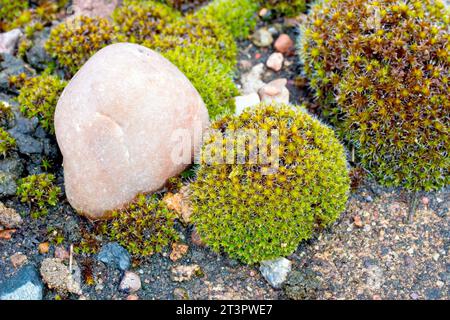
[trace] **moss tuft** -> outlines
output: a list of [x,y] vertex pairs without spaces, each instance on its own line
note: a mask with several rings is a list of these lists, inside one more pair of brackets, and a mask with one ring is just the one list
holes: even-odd
[[222,65],[216,58],[214,54],[211,50],[199,48],[196,46],[191,45],[183,48],[180,47],[162,54],[181,70],[192,83],[199,93],[206,105],[209,112],[210,118],[214,119],[218,116],[228,113],[233,113],[235,109],[234,96],[240,95],[233,81],[232,75],[232,71],[228,68]]
[[28,1],[6,0],[0,0],[0,32],[7,31],[14,28],[13,24],[17,21],[28,8]]
[[235,67],[238,50],[237,46],[231,34],[219,24],[213,20],[206,18],[198,18],[191,14],[182,19],[178,20],[165,28],[164,33],[155,36],[153,40],[144,42],[144,45],[152,49],[162,52],[166,52],[177,48],[191,45],[195,45],[201,48],[207,48],[212,51],[215,56],[225,65],[231,67]]
[[[336,138],[332,130],[304,111],[296,111],[285,105],[262,105],[252,109],[247,109],[239,116],[227,116],[212,124],[212,129],[219,130],[220,136],[214,134],[205,139],[202,151],[202,164],[198,172],[197,180],[191,185],[193,209],[192,219],[201,237],[213,250],[218,252],[222,249],[233,258],[237,258],[247,263],[254,263],[291,254],[302,240],[309,239],[316,230],[327,226],[334,222],[345,208],[349,190],[349,179],[345,153],[343,147]],[[245,163],[231,164],[221,162],[216,158],[209,158],[208,155],[228,157],[228,153],[223,154],[223,146],[231,145],[236,152],[236,141],[244,142],[238,133],[251,133],[254,129],[258,135],[261,129],[268,134],[267,143],[269,147],[267,162],[251,161],[250,154],[259,150],[260,154],[265,147],[257,146],[258,142],[263,136],[248,139],[246,143]],[[279,142],[278,148],[270,148],[271,143],[275,142],[277,135]],[[271,130],[279,131],[276,136]],[[280,161],[275,161],[278,153]]]
[[54,134],[54,113],[58,99],[67,84],[66,82],[54,76],[43,74],[43,75],[26,80],[25,83],[21,89],[18,97],[18,101],[20,105],[20,110],[27,118],[37,117],[42,127],[50,133]]
[[215,21],[230,32],[235,39],[243,39],[247,37],[256,26],[256,12],[258,8],[258,4],[257,1],[251,0],[216,0],[194,13],[197,17]]
[[450,184],[450,136],[449,132],[450,110],[448,76],[450,72],[449,38],[449,12],[441,1],[431,0],[406,2],[397,0],[367,1],[334,1],[317,2],[311,9],[309,22],[303,31],[301,54],[310,83],[322,104],[323,115],[339,127],[341,135],[353,144],[363,166],[383,184],[390,186],[402,186],[410,190],[432,190]]
[[114,27],[110,24],[108,20],[101,18],[93,18],[80,16],[66,22],[60,24],[52,29],[49,39],[46,44],[46,50],[56,59],[60,66],[65,69],[69,76],[73,76],[89,58],[99,50],[104,47],[113,42],[114,34]]
[[0,155],[4,157],[16,146],[16,142],[14,138],[4,129],[0,126]]
[[31,209],[31,214],[33,218],[37,218],[45,216],[48,214],[48,207],[57,205],[58,198],[61,192],[60,188],[54,184],[55,177],[51,174],[43,173],[44,174],[32,175],[18,180],[18,185],[16,193],[21,202],[28,203]]
[[306,12],[306,6],[307,0],[262,0],[262,5],[269,9],[274,10],[278,14],[288,17],[292,17],[297,16],[301,13]]
[[152,1],[126,1],[123,5],[115,10],[113,17],[116,27],[118,41],[125,42],[129,42],[141,44],[142,42],[151,40],[158,34],[162,33],[168,25],[178,19],[181,16],[171,8],[163,4]]
[[168,209],[164,202],[158,199],[154,196],[148,197],[141,194],[136,197],[135,201],[127,205],[124,209],[112,211],[111,213],[112,221],[104,222],[98,227],[99,231],[108,236],[112,241],[116,241],[126,248],[132,255],[140,257],[149,256],[160,252],[168,245],[172,242],[178,240],[178,234],[174,228],[174,223],[176,218],[176,214]]

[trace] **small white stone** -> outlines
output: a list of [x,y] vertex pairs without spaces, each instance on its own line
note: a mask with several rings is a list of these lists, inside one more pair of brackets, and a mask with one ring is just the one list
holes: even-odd
[[138,291],[141,287],[141,281],[139,276],[135,273],[130,271],[126,271],[124,276],[120,284],[119,289],[122,291],[126,291],[130,293],[133,293]]
[[281,70],[283,65],[284,57],[282,53],[277,52],[270,55],[266,63],[266,66],[271,69],[277,72]]
[[260,98],[258,94],[257,93],[253,93],[251,94],[247,94],[249,95],[235,97],[236,110],[235,113],[236,115],[240,115],[246,107],[253,107],[259,104],[260,104]]
[[283,78],[281,79],[277,79],[270,82],[261,88],[258,92],[259,96],[260,96],[261,102],[268,103],[278,103],[289,104],[290,93],[286,86],[288,80]]
[[280,288],[282,284],[286,281],[288,275],[291,270],[291,265],[292,265],[291,261],[283,257],[284,258],[273,259],[275,260],[269,260],[261,262],[260,267],[260,271],[263,276],[273,288]]
[[4,33],[0,33],[0,53],[4,53],[13,54],[17,46],[19,39],[23,34],[21,30],[19,29],[14,29],[12,30]]
[[241,92],[245,95],[253,93],[258,92],[259,89],[265,85],[265,84],[262,80],[262,76],[264,72],[264,63],[260,63],[256,65],[250,70],[250,72],[243,74],[241,78],[242,88]]

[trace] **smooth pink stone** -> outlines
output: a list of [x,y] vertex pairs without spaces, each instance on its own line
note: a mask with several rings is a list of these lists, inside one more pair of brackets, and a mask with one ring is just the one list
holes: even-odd
[[55,125],[57,140],[63,156],[66,195],[70,203],[77,211],[94,220],[108,218],[108,211],[122,207],[141,192],[154,192],[161,188],[169,178],[181,173],[192,161],[194,155],[199,149],[202,132],[208,124],[208,114],[200,95],[185,76],[174,65],[157,53],[147,48],[135,44],[121,43],[111,45],[97,52],[78,72],[66,87],[58,102],[55,114]]
[[72,5],[75,15],[80,15],[92,17],[100,16],[101,17],[107,17],[111,16],[115,8],[120,5],[124,1],[120,0],[73,0],[73,5]]

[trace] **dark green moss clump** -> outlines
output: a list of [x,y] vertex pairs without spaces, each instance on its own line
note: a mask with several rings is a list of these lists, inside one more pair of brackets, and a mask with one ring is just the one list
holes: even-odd
[[[262,105],[253,109],[248,109],[238,116],[227,116],[211,125],[220,134],[218,138],[216,133],[205,139],[202,151],[202,164],[198,172],[197,180],[192,184],[193,221],[202,239],[214,250],[218,252],[222,249],[232,257],[237,258],[247,263],[254,263],[273,258],[290,255],[302,240],[310,238],[317,229],[323,228],[334,222],[345,208],[349,190],[349,178],[344,148],[335,137],[334,132],[304,111],[294,111],[291,106],[279,105]],[[223,147],[230,144],[236,150],[236,140],[242,142],[242,138],[232,138],[235,131],[248,132],[263,130],[268,133],[268,143],[269,147],[276,136],[271,130],[278,130],[279,147],[268,151],[269,162],[251,161],[249,155],[259,150],[259,156],[265,147],[258,146],[256,141],[262,137],[247,140],[244,164],[225,164],[207,155],[229,157]],[[278,153],[280,161],[275,161]]]
[[42,217],[48,214],[48,207],[57,205],[58,198],[61,192],[60,188],[54,184],[55,177],[51,174],[43,173],[44,174],[32,175],[18,180],[16,193],[22,203],[23,202],[29,204],[31,209],[31,214],[33,218],[37,218]]
[[141,194],[136,197],[135,201],[131,203],[121,210],[116,210],[111,212],[112,221],[104,222],[99,228],[100,232],[106,234],[112,241],[116,241],[126,248],[132,255],[139,257],[149,256],[162,251],[165,246],[178,239],[178,234],[174,228],[174,223],[176,218],[176,214],[168,209],[164,202],[158,199],[154,196],[148,197]]
[[118,40],[124,42],[130,42],[140,44],[147,40],[151,40],[158,34],[162,33],[168,25],[180,17],[178,13],[171,8],[163,4],[152,1],[126,1],[123,5],[115,10],[113,17],[118,35]]
[[59,78],[52,76],[43,74],[43,75],[26,80],[24,85],[21,89],[18,97],[18,101],[20,105],[20,110],[26,117],[31,118],[36,116],[39,120],[42,127],[50,133],[54,134],[54,114],[57,102],[61,94],[67,83]]
[[450,73],[449,38],[449,12],[440,1],[430,0],[409,2],[386,0],[373,2],[344,0],[320,2],[313,6],[310,13],[310,22],[303,31],[301,55],[304,61],[306,74],[322,105],[322,113],[339,128],[341,135],[355,146],[361,165],[383,184],[390,186],[402,186],[410,190],[429,190],[438,189],[450,183],[450,136],[449,132],[450,110],[448,77]]
[[192,83],[203,99],[208,109],[210,117],[213,119],[220,115],[234,112],[235,107],[234,96],[240,95],[233,81],[231,70],[220,63],[211,50],[205,49],[200,49],[195,46],[187,46],[189,47],[178,48],[162,54],[181,70]]
[[59,25],[53,28],[49,39],[46,44],[46,49],[53,57],[57,59],[58,64],[66,70],[69,76],[74,75],[85,62],[95,53],[102,48],[112,43],[115,35],[113,26],[106,19],[100,18],[92,18],[80,16]]

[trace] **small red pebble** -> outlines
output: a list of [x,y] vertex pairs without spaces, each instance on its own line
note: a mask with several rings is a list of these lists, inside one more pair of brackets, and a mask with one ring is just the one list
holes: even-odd
[[427,206],[428,205],[430,200],[429,199],[428,197],[422,197],[421,201],[423,204],[423,205]]
[[354,223],[355,226],[360,228],[363,227],[363,224],[361,219],[360,216],[357,215],[353,217]]
[[374,295],[373,298],[373,300],[382,300],[381,296],[377,295]]
[[279,52],[284,53],[288,53],[293,49],[294,43],[290,37],[286,34],[281,34],[276,41],[274,45],[275,49]]
[[260,53],[256,53],[255,55],[255,59],[260,59],[261,58],[261,54]]
[[126,300],[134,301],[139,300],[139,297],[136,295],[132,294],[128,296],[127,296]]

